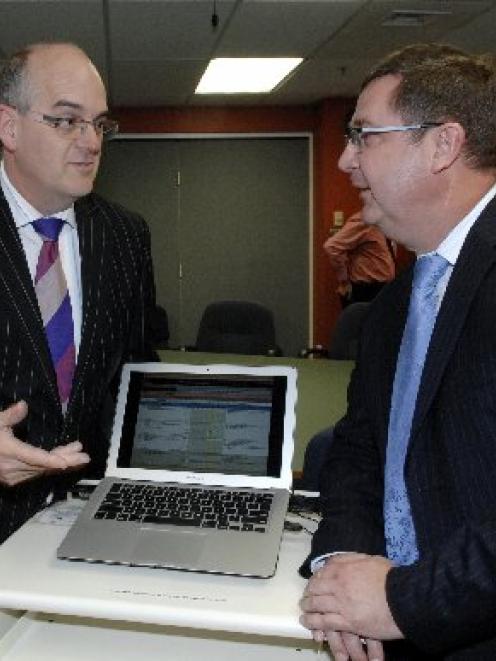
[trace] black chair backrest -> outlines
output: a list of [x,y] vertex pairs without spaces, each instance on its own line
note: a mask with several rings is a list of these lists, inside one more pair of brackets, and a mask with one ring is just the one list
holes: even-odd
[[209,304],[202,315],[197,336],[196,349],[200,351],[223,353],[234,353],[256,355],[266,355],[276,350],[275,332],[272,312],[260,304],[246,301],[220,301]]
[[153,346],[156,348],[168,348],[169,332],[168,317],[166,309],[159,305],[156,306],[151,319],[151,329]]
[[337,321],[331,337],[328,353],[329,359],[340,360],[356,360],[357,356],[359,339],[365,317],[369,309],[370,302],[357,302],[349,305],[342,311]]
[[334,427],[331,426],[315,434],[310,440],[305,449],[303,466],[301,479],[295,487],[301,490],[320,492],[320,476],[327,459],[333,438]]

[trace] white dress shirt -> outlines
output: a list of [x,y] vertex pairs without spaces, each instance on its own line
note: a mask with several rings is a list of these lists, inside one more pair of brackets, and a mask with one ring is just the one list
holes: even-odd
[[[475,207],[456,225],[440,244],[436,250],[428,254],[436,253],[442,256],[449,262],[449,266],[437,285],[438,301],[439,307],[441,303],[454,267],[461,251],[464,242],[470,230],[484,209],[496,194],[496,183],[479,201]],[[423,255],[417,255],[418,258]]]
[[[65,221],[59,237],[59,252],[62,268],[65,275],[71,302],[74,327],[74,339],[77,359],[80,344],[81,334],[82,304],[81,269],[81,262],[79,250],[79,242],[73,205],[67,209],[53,215]],[[43,241],[31,224],[35,220],[39,219],[43,215],[28,203],[15,188],[9,179],[2,160],[0,167],[0,185],[12,213],[26,257],[30,274],[34,284],[36,268]]]

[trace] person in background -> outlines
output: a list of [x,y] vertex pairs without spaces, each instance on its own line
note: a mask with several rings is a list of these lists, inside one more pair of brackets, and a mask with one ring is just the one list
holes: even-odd
[[112,395],[117,385],[123,362],[154,358],[148,342],[149,317],[156,304],[148,229],[143,219],[91,192],[100,161],[103,137],[116,131],[116,123],[109,118],[106,94],[100,75],[83,51],[69,43],[47,43],[28,46],[4,63],[0,76],[0,138],[2,145],[0,181],[0,542],[74,480],[89,463],[92,477],[103,474],[109,442],[105,432],[112,420]]
[[301,602],[303,623],[319,641],[326,638],[336,661],[410,660],[489,661],[496,659],[496,178],[496,65],[494,56],[471,55],[443,44],[418,44],[396,52],[377,65],[364,82],[347,134],[349,139],[338,164],[361,194],[363,221],[377,224],[389,238],[416,252],[415,265],[400,274],[372,303],[362,331],[359,354],[349,387],[347,413],[336,426],[323,476],[322,499],[323,517],[301,572],[310,577]]
[[395,275],[394,249],[391,243],[375,225],[369,225],[363,222],[360,211],[347,219],[344,225],[325,241],[323,248],[326,252],[337,279],[338,285],[336,290],[340,298],[343,308],[351,303],[371,301],[377,295],[384,285],[394,279]]

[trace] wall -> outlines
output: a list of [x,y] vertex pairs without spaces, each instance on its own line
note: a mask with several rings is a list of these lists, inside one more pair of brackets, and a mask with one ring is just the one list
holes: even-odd
[[209,134],[217,139],[200,138],[190,139],[183,133],[181,138],[174,134],[158,139],[115,139],[105,146],[100,173],[96,182],[96,191],[142,214],[150,226],[157,298],[169,315],[169,347],[195,345],[201,315],[206,305],[215,300],[243,299],[257,301],[273,311],[278,344],[285,354],[295,355],[309,343],[309,321],[308,316],[311,274],[309,268],[309,137],[262,138],[257,135],[223,138]]
[[337,162],[343,146],[343,134],[345,122],[354,102],[346,99],[335,99],[326,101],[314,108],[304,107],[208,108],[116,109],[113,115],[119,120],[121,133],[240,133],[291,132],[308,131],[314,134],[314,237],[313,241],[314,263],[313,283],[314,305],[313,321],[314,329],[313,343],[327,345],[330,332],[340,311],[339,302],[334,292],[335,280],[322,249],[322,245],[328,233],[334,210],[342,210],[346,216],[359,208],[359,201],[346,176],[337,170]]
[[334,274],[322,247],[333,221],[334,211],[342,211],[345,217],[360,209],[360,204],[356,190],[351,185],[348,177],[338,169],[337,164],[344,146],[344,129],[350,112],[353,108],[353,102],[348,99],[334,99],[325,101],[319,106],[317,124],[315,130],[315,159],[314,178],[315,200],[314,243],[314,344],[321,344],[327,347],[330,334],[341,308],[339,300],[335,292],[336,283]]

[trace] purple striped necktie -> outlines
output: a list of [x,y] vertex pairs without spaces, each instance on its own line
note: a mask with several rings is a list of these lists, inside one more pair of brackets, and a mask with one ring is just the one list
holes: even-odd
[[47,217],[32,222],[34,229],[44,239],[38,260],[35,278],[35,288],[51,356],[56,371],[58,390],[63,412],[65,413],[71,390],[75,367],[75,352],[72,308],[66,281],[59,256],[58,238],[64,222],[61,218]]

